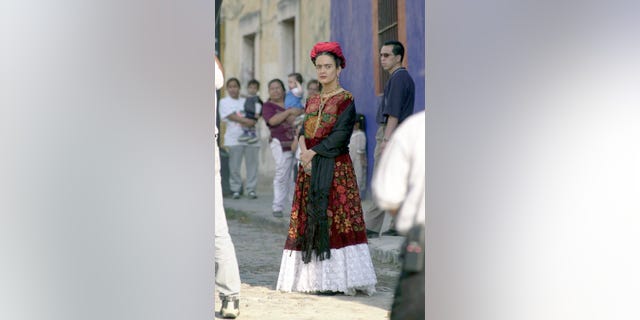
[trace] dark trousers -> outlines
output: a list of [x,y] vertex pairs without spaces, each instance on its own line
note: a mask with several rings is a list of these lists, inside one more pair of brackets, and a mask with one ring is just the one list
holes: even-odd
[[223,196],[228,196],[232,194],[229,181],[230,172],[229,167],[229,154],[222,148],[220,148],[220,169],[221,181]]
[[[425,319],[425,269],[424,262],[420,270],[416,270],[415,264],[409,263],[411,259],[407,258],[407,248],[410,243],[417,243],[421,245],[421,249],[424,254],[424,228],[414,228],[407,237],[406,241],[402,247],[401,256],[403,263],[402,269],[392,305],[391,320],[421,320]],[[420,257],[424,260],[424,255]],[[412,264],[412,266],[407,265]]]

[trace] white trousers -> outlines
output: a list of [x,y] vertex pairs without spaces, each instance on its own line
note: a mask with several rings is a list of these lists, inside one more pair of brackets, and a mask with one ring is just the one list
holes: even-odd
[[214,172],[215,178],[214,193],[215,237],[215,284],[221,296],[238,296],[240,293],[240,280],[239,269],[234,246],[231,238],[229,234],[225,211],[223,205],[223,200],[220,170],[220,159],[218,146],[216,141],[215,147]]
[[273,211],[282,211],[292,204],[295,187],[293,175],[293,170],[294,156],[292,151],[283,151],[279,140],[275,138],[271,141],[270,146],[276,165],[273,183],[274,193],[274,198],[272,206]]

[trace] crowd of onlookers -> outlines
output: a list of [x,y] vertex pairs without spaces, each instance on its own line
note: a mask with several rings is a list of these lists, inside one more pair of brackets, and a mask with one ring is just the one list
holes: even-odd
[[[242,90],[242,86],[238,78],[233,77],[227,79],[224,89],[224,96],[219,102],[220,136],[219,144],[223,158],[222,165],[222,173],[223,195],[238,200],[242,195],[255,200],[258,196],[257,187],[260,165],[265,165],[266,161],[260,161],[260,131],[257,127],[258,120],[263,117],[263,106],[264,102],[260,96],[261,83],[255,79],[249,80],[246,84],[246,90]],[[292,109],[286,119],[287,124],[291,127],[292,134],[291,139],[279,139],[280,146],[290,150],[293,157],[290,162],[285,161],[291,182],[295,180],[300,162],[300,155],[297,140],[293,138],[301,128],[304,115],[304,106],[307,99],[312,96],[321,93],[321,83],[313,78],[306,83],[306,93],[303,86],[304,80],[301,74],[297,73],[288,74],[287,85],[288,89],[284,93],[284,109]],[[349,151],[356,175],[361,197],[365,198],[366,190],[367,157],[366,148],[365,121],[364,115],[358,114],[349,146]],[[277,167],[279,159],[275,159],[277,155],[272,153]],[[267,101],[276,98],[270,93]],[[273,137],[269,137],[269,145],[273,144]],[[284,209],[276,207],[274,213]],[[242,173],[243,162],[245,167],[243,178]]]

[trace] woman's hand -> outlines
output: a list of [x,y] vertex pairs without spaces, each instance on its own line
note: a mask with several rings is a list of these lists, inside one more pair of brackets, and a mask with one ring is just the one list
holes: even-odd
[[300,159],[303,165],[303,166],[307,166],[310,162],[311,164],[312,159],[316,154],[316,152],[310,149],[304,150],[301,149],[301,152]]
[[298,116],[304,113],[304,109],[302,108],[291,108],[286,110],[289,111],[291,115]]

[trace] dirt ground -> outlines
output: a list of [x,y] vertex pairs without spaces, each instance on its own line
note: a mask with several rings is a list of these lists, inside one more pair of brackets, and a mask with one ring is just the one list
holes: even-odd
[[[283,293],[275,290],[283,247],[286,235],[286,230],[270,226],[261,225],[251,220],[251,216],[238,212],[228,212],[230,233],[233,239],[240,268],[241,282],[240,315],[237,319],[258,319],[262,320],[279,319],[312,320],[336,319],[367,320],[388,319],[395,286],[399,272],[398,266],[373,261],[376,270],[378,282],[376,286],[377,293],[372,296],[368,296],[360,293],[355,296],[338,295],[334,296],[321,296],[313,294],[295,293]],[[216,319],[219,319],[220,301],[216,298]]]

